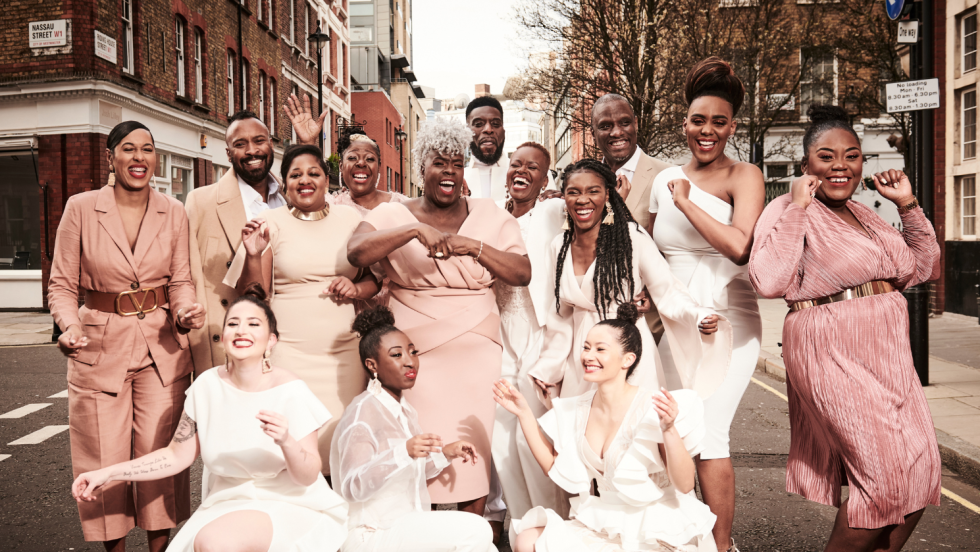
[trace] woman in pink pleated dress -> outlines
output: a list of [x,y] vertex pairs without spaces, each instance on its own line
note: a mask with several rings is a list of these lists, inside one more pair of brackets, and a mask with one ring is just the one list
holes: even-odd
[[[787,490],[817,502],[840,507],[826,551],[899,551],[908,539],[927,505],[939,505],[941,463],[930,411],[913,365],[909,342],[907,304],[900,291],[938,277],[940,253],[933,228],[915,199],[908,179],[901,171],[890,170],[873,176],[879,193],[898,207],[904,229],[900,233],[867,207],[849,199],[862,179],[863,159],[860,140],[849,124],[846,113],[838,107],[813,106],[808,113],[812,122],[804,137],[803,176],[793,183],[791,193],[775,199],[765,210],[756,227],[754,245],[749,266],[752,283],[763,297],[784,297],[791,309],[784,323],[783,340],[792,433],[787,472]],[[849,485],[848,499],[841,502],[841,485]]]

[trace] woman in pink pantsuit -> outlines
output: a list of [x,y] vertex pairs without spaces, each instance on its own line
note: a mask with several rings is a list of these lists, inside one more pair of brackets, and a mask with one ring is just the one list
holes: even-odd
[[424,357],[426,370],[420,373],[415,387],[404,395],[417,410],[421,426],[450,442],[462,439],[474,444],[481,462],[465,464],[457,461],[428,483],[432,503],[459,503],[460,509],[483,515],[489,487],[490,444],[496,406],[487,390],[500,376],[502,352],[499,314],[491,286],[496,279],[512,286],[526,286],[530,280],[531,270],[517,220],[488,199],[463,198],[463,155],[473,136],[459,121],[439,120],[424,125],[417,137],[413,155],[424,182],[423,197],[403,203],[384,203],[374,208],[355,231],[348,244],[348,258],[354,266],[366,267],[379,261],[390,279],[390,310]]
[[[792,433],[787,472],[787,490],[840,509],[826,551],[901,550],[928,504],[939,505],[941,464],[934,429],[926,399],[913,367],[908,336],[907,302],[898,291],[939,277],[939,253],[935,232],[915,199],[909,181],[901,171],[891,170],[874,176],[879,193],[898,207],[904,231],[898,232],[866,206],[849,200],[862,178],[863,159],[859,140],[839,107],[814,106],[810,111],[811,124],[804,138],[803,176],[793,183],[791,192],[772,201],[757,224],[749,274],[756,289],[765,297],[784,297],[791,308],[784,325],[783,340]],[[849,485],[848,499],[840,503],[841,485]],[[837,295],[849,290],[848,297]]]

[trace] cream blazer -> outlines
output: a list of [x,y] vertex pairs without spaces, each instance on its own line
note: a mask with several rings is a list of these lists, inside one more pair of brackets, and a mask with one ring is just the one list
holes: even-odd
[[642,152],[631,182],[631,191],[625,202],[634,219],[640,224],[641,228],[648,228],[650,216],[649,209],[650,197],[653,181],[660,172],[672,166],[669,164],[656,159]]

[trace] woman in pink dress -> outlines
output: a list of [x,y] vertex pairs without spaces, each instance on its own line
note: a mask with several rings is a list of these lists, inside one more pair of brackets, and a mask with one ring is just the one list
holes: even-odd
[[[765,210],[756,227],[750,266],[751,282],[763,297],[784,297],[791,309],[785,320],[783,340],[792,433],[787,472],[787,490],[817,502],[840,507],[826,551],[900,550],[914,529],[927,505],[939,505],[941,463],[930,411],[912,364],[906,300],[898,291],[939,277],[939,251],[934,230],[916,201],[909,180],[901,171],[891,170],[873,176],[879,193],[898,207],[904,231],[898,232],[866,206],[849,199],[862,179],[863,159],[860,140],[848,123],[846,113],[838,107],[813,106],[808,113],[812,122],[804,137],[803,176],[793,183],[791,193],[775,199]],[[849,485],[849,498],[841,503],[841,485]]]
[[442,119],[427,123],[418,133],[413,155],[424,182],[424,196],[404,203],[385,203],[373,209],[357,229],[348,244],[348,258],[354,266],[366,267],[380,262],[390,280],[390,308],[402,328],[425,358],[426,371],[420,373],[415,387],[404,395],[417,409],[421,426],[451,442],[462,439],[474,444],[483,462],[450,467],[428,483],[432,503],[459,503],[460,509],[483,515],[489,484],[490,438],[494,422],[495,404],[485,389],[500,377],[502,351],[498,310],[491,286],[497,280],[512,286],[526,286],[530,280],[531,270],[517,221],[490,199],[462,198],[464,155],[473,134],[460,122]]

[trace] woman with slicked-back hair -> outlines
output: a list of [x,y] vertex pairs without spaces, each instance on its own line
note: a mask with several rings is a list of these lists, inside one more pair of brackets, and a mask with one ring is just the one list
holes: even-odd
[[[747,266],[755,224],[764,206],[765,189],[763,175],[755,165],[730,158],[725,153],[728,140],[737,129],[736,117],[745,95],[744,86],[727,62],[711,56],[695,65],[688,74],[685,89],[688,110],[683,127],[692,157],[687,164],[663,170],[653,182],[650,198],[650,232],[675,276],[683,282],[701,306],[714,309],[732,323],[733,349],[731,367],[715,394],[705,401],[706,438],[697,462],[699,479],[704,499],[718,518],[713,530],[719,550],[735,549],[731,531],[735,507],[735,473],[730,459],[729,430],[736,410],[757,363],[762,333],[761,321],[755,292],[749,280]],[[673,364],[671,343],[662,344],[665,365]]]
[[[850,199],[862,179],[863,159],[861,142],[841,107],[814,105],[807,111],[811,122],[803,137],[803,176],[794,181],[790,192],[769,203],[758,222],[749,268],[752,282],[761,296],[786,299],[790,309],[783,327],[783,357],[786,363],[791,439],[786,475],[786,489],[819,503],[840,507],[825,552],[901,551],[928,505],[939,505],[941,486],[941,461],[929,406],[913,366],[909,340],[908,304],[900,291],[940,276],[940,251],[934,229],[919,206],[907,176],[897,169],[872,175],[878,193],[897,207],[903,226],[899,232],[869,208]],[[848,485],[848,499],[841,501],[841,486]]]

